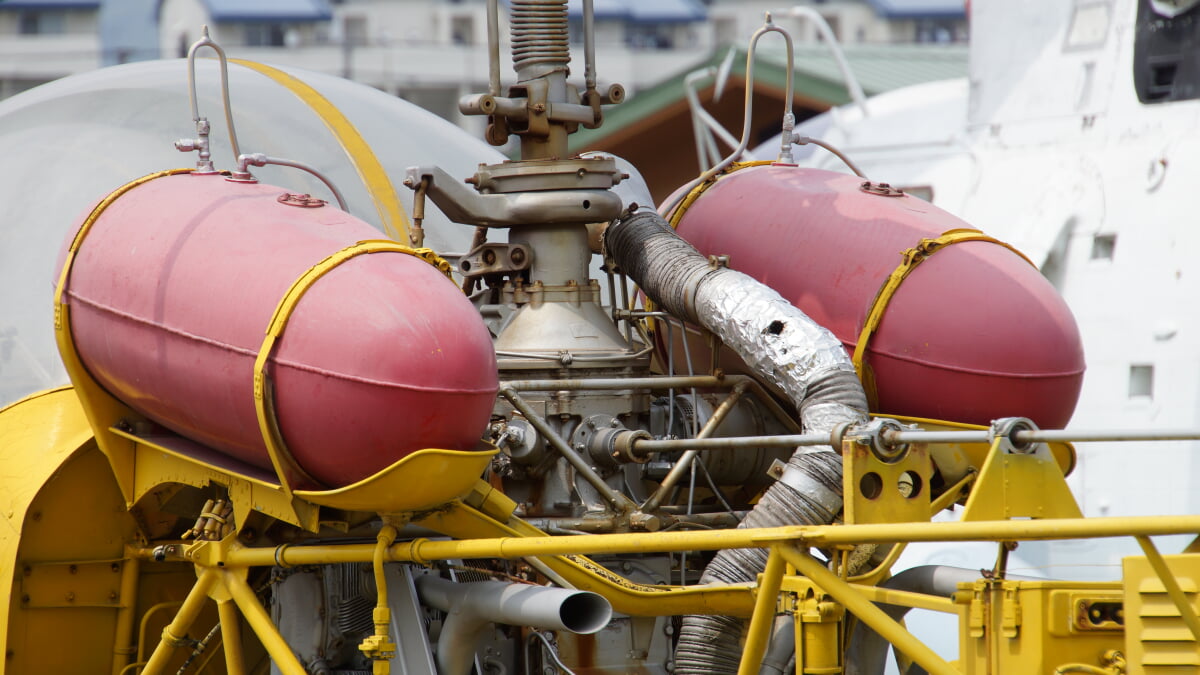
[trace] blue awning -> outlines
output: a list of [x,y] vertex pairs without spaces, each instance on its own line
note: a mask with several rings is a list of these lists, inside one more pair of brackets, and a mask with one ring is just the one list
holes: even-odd
[[869,0],[871,5],[879,16],[890,19],[966,19],[966,0]]
[[101,0],[2,0],[0,4],[0,10],[47,10],[70,9],[99,9]]
[[249,22],[306,22],[327,21],[332,18],[332,11],[326,0],[203,0],[214,21]]
[[[706,21],[707,17],[707,9],[699,0],[593,0],[595,17],[599,20],[620,20],[638,23],[676,23]],[[574,21],[582,18],[582,0],[568,0],[568,15]]]

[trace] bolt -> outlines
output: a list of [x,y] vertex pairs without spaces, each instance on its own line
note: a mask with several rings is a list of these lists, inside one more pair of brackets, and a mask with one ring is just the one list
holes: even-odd
[[109,594],[108,599],[111,601],[116,601],[119,597],[117,592],[112,590]]
[[68,569],[70,574],[75,575],[73,574],[77,574],[78,570],[76,565],[72,564],[71,566],[70,564]]
[[117,562],[113,562],[110,566],[110,570],[114,573],[119,573],[121,570],[121,563]]
[[65,596],[66,601],[69,602],[74,602],[75,600],[75,594],[72,592],[68,592]]

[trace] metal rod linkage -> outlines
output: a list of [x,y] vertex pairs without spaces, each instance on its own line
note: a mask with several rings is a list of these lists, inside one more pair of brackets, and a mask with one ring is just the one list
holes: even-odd
[[[1200,429],[1176,429],[1154,430],[1150,429],[1106,430],[1037,430],[1018,430],[1012,434],[1012,440],[1021,443],[1070,442],[1160,441],[1200,440]],[[991,430],[965,430],[961,431],[883,431],[884,442],[897,444],[930,442],[951,443],[989,443],[992,439]]]
[[[651,512],[657,509],[671,489],[685,473],[700,451],[692,447],[686,451],[674,465],[655,492],[642,506],[642,511]],[[743,381],[736,384],[732,391],[721,403],[706,422],[704,428],[696,435],[695,440],[700,440],[711,436],[740,399],[749,386],[747,382]]]
[[611,506],[619,512],[633,511],[634,504],[606,483],[603,478],[550,427],[514,389],[510,384],[505,384],[499,391],[499,395],[505,399],[527,419],[530,423],[567,461]]

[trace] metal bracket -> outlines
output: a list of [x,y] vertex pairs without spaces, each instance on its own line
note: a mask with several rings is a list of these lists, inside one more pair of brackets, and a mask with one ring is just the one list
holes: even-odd
[[1032,518],[1082,518],[1082,513],[1065,480],[1063,472],[1045,443],[1013,443],[1015,432],[1036,430],[1036,426],[1030,420],[1023,418],[1006,418],[995,421],[989,434],[991,448],[980,469],[979,476],[964,509],[962,521],[1000,520],[1025,517]]
[[832,514],[836,514],[842,509],[843,503],[842,497],[815,479],[780,460],[776,458],[767,471],[768,475],[816,502]]
[[499,273],[512,273],[529,269],[533,255],[528,246],[521,244],[486,243],[459,257],[456,266],[465,279]]
[[439,167],[422,166],[408,168],[405,185],[415,189],[424,180],[428,181],[428,196],[450,220],[465,224],[492,227],[508,227],[524,225],[556,224],[563,225],[611,221],[621,213],[622,205],[620,197],[610,190],[596,189],[576,189],[506,194],[480,194],[456,180]]
[[886,433],[905,430],[898,421],[887,419],[875,419],[866,425],[844,433],[841,448],[844,470],[843,479],[844,523],[924,522],[930,518],[932,466],[927,443],[899,444],[886,441]]

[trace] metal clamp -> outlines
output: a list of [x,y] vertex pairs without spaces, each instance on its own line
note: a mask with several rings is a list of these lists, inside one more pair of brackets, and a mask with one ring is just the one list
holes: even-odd
[[905,443],[890,440],[890,434],[904,431],[905,427],[896,420],[882,418],[878,418],[856,428],[850,436],[857,444],[869,447],[873,455],[882,463],[891,464],[898,462],[907,454],[909,446]]
[[1029,441],[1016,441],[1016,433],[1026,431],[1036,431],[1038,428],[1032,420],[1022,417],[1009,417],[994,420],[988,432],[988,440],[989,444],[995,443],[997,439],[1002,439],[1002,447],[1005,452],[1013,454],[1033,454],[1038,447],[1038,443]]
[[844,497],[806,473],[776,458],[766,473],[781,483],[804,495],[821,506],[832,514],[836,514],[842,509]]

